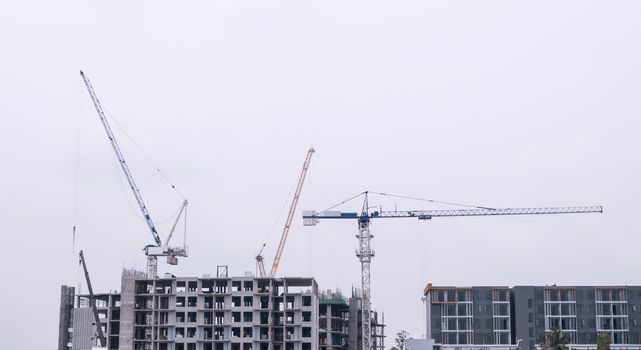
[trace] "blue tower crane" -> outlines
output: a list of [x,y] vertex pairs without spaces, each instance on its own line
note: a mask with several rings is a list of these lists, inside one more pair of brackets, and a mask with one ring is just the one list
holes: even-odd
[[[372,350],[371,332],[371,297],[370,274],[370,265],[375,253],[371,246],[370,223],[372,219],[405,218],[416,218],[420,220],[429,220],[440,217],[500,216],[513,215],[569,214],[576,213],[602,213],[602,206],[560,207],[534,208],[498,208],[476,207],[468,209],[433,210],[418,210],[370,211],[368,200],[369,190],[358,195],[347,200],[348,201],[362,195],[364,200],[361,212],[346,212],[326,210],[322,212],[310,211],[303,211],[303,222],[305,226],[314,226],[321,220],[356,220],[358,224],[358,235],[359,247],[356,254],[361,264],[362,314],[362,338],[363,350]],[[384,193],[371,192],[376,194],[388,195]],[[343,200],[340,204],[347,202]]]

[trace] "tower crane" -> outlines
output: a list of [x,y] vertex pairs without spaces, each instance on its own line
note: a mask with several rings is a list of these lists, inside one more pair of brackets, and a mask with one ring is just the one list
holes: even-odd
[[107,345],[105,336],[100,323],[100,319],[96,304],[92,286],[86,264],[84,256],[82,249],[79,253],[80,262],[83,268],[88,289],[89,293],[89,300],[94,316],[97,331],[97,335],[101,345],[101,347],[106,349]]
[[132,174],[126,162],[106,117],[102,107],[89,80],[81,70],[80,74],[83,80],[110,142],[140,210],[154,240],[154,244],[149,244],[143,248],[147,257],[147,278],[157,278],[157,256],[167,256],[167,264],[176,265],[178,257],[188,257],[186,243],[181,247],[169,247],[168,245],[177,224],[188,203],[186,199],[182,203],[175,221],[164,246],[153,221],[141,195],[140,191],[135,182]]
[[[375,254],[370,242],[373,237],[370,232],[370,223],[372,219],[397,218],[416,218],[420,220],[431,220],[432,218],[449,217],[492,216],[519,215],[561,214],[584,213],[602,213],[602,206],[560,207],[532,208],[498,208],[476,207],[469,209],[427,210],[418,210],[370,211],[368,200],[369,191],[366,191],[339,204],[363,195],[364,200],[361,212],[346,212],[326,210],[322,212],[310,211],[303,211],[303,222],[305,226],[314,226],[321,220],[356,220],[358,224],[358,232],[357,236],[359,244],[356,254],[361,264],[362,310],[362,338],[363,350],[371,350],[371,302],[370,265]],[[370,192],[374,194],[388,195],[384,193]]]
[[[278,269],[288,234],[302,189],[312,156],[315,151],[312,146],[308,151],[301,171],[287,217],[272,266],[269,275],[270,279],[274,277]],[[259,252],[255,258],[257,267],[257,274],[262,278],[267,277],[264,265],[262,253],[266,244],[264,242]]]

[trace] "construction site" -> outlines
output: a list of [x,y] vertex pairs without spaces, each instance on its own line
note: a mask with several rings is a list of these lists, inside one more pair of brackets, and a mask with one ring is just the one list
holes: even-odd
[[[73,286],[61,287],[58,350],[109,349],[146,350],[386,350],[386,340],[384,310],[372,309],[371,266],[375,254],[372,244],[371,222],[381,219],[415,219],[421,221],[450,217],[549,215],[603,213],[602,206],[495,208],[475,206],[368,191],[353,196],[321,211],[302,210],[304,226],[314,226],[323,221],[347,221],[355,225],[358,244],[356,256],[360,264],[360,283],[345,297],[340,290],[322,289],[312,276],[281,276],[278,272],[281,260],[314,152],[314,147],[307,151],[289,206],[275,255],[269,269],[265,267],[264,250],[268,242],[264,242],[255,256],[255,272],[248,271],[242,276],[231,276],[227,265],[216,266],[216,276],[205,274],[199,277],[176,276],[169,273],[159,273],[159,258],[165,258],[168,265],[177,265],[180,259],[188,257],[186,225],[188,200],[184,199],[177,212],[166,238],[162,239],[148,209],[93,86],[82,70],[81,77],[121,169],[153,241],[143,248],[147,261],[146,271],[123,269],[120,287],[109,293],[93,290],[90,273],[82,249],[78,257],[89,293],[77,293]],[[462,304],[458,309],[428,310],[427,321],[435,311],[450,333],[445,336],[429,335],[421,342],[407,343],[420,348],[474,347],[479,344],[501,348],[518,347],[519,343],[509,330],[510,319],[507,304],[495,304],[508,302],[508,292],[490,297],[496,301],[487,308],[494,309],[495,337],[476,338],[471,332],[473,328],[470,320],[472,304]],[[371,196],[394,197],[460,207],[456,209],[397,209],[386,211],[371,202]],[[452,299],[446,295],[431,296],[431,284],[424,295],[435,303],[468,302],[473,299],[468,292],[450,292]],[[336,210],[343,204],[358,200],[361,210],[357,212]],[[180,222],[184,222],[183,245],[175,245],[171,240],[180,229]],[[617,338],[619,344],[628,344],[627,338]]]
[[565,0],[514,1],[444,0],[195,0],[53,1],[0,1],[0,115],[2,119],[0,188],[4,269],[0,291],[0,350],[641,350],[641,239],[638,219],[641,202],[641,1]]

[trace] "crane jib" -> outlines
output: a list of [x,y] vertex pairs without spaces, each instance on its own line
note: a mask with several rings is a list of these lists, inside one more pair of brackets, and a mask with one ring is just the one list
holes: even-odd
[[374,211],[365,216],[355,212],[348,212],[330,211],[317,213],[315,212],[303,214],[303,219],[364,219],[387,218],[416,218],[426,220],[436,217],[486,216],[519,215],[535,215],[556,214],[603,213],[603,206],[582,206],[580,207],[558,207],[536,208],[493,208],[471,209],[433,210],[388,211]]
[[110,142],[122,169],[127,181],[129,184],[135,199],[140,209],[157,246],[161,247],[162,243],[155,226],[143,200],[139,190],[129,169],[111,128],[105,115],[102,107],[89,80],[81,70],[80,73],[89,94]]

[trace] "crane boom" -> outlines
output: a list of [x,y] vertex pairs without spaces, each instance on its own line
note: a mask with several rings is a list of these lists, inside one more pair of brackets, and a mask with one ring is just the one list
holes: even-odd
[[[534,208],[487,208],[465,209],[435,210],[384,211],[374,211],[366,215],[371,219],[378,218],[417,218],[420,220],[428,220],[435,217],[485,216],[527,215],[556,214],[589,213],[602,213],[603,210],[601,206],[583,206],[579,207],[556,207]],[[318,213],[308,211],[304,213],[303,218],[307,226],[313,225],[320,219],[357,219],[361,217],[361,214],[354,212],[326,211]]]
[[[308,150],[297,184],[286,221],[272,266],[270,272],[269,276],[273,278],[277,272],[290,228],[302,189],[312,156],[315,151],[313,147]],[[259,264],[259,270],[262,263],[262,258],[261,260],[257,260]]]
[[147,224],[155,242],[158,247],[162,247],[162,242],[160,237],[147,209],[139,190],[129,169],[111,128],[107,120],[102,107],[97,97],[89,80],[81,70],[80,73],[97,112],[106,132],[121,167],[123,171],[139,207]]
[[94,317],[99,340],[101,344],[101,347],[106,348],[107,344],[106,343],[106,338],[100,324],[100,320],[96,304],[92,286],[84,257],[82,249],[79,254],[80,259],[80,263],[81,263],[84,271],[85,277],[89,292],[90,302]]
[[369,211],[368,198],[368,191],[362,193],[364,200],[362,213],[352,212],[331,211],[327,210],[322,212],[308,211],[303,211],[303,222],[305,226],[314,226],[322,219],[348,219],[357,220],[358,226],[358,232],[359,248],[356,253],[361,265],[362,309],[362,330],[361,328],[363,350],[371,350],[371,278],[370,265],[375,253],[371,246],[372,235],[369,228],[371,219],[384,218],[416,218],[420,220],[428,220],[438,217],[460,217],[483,216],[561,214],[584,213],[603,213],[603,208],[599,206],[559,207],[535,208],[495,208],[477,207],[470,209],[433,210],[383,211]]

